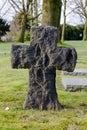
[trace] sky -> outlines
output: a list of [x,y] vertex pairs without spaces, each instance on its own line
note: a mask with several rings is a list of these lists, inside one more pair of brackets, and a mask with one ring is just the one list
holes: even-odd
[[[0,0],[0,16],[7,20],[9,23],[13,18],[13,17],[15,14],[14,10],[9,8],[11,7],[10,6],[8,2],[6,4],[5,1],[7,0]],[[66,22],[69,24],[74,25],[81,24],[81,21],[79,16],[74,14],[70,15],[72,14],[68,15],[67,19],[66,17]],[[61,18],[61,23],[63,23],[63,13],[62,11]],[[3,5],[4,3],[4,7],[1,11],[1,8]],[[67,13],[70,11],[68,8]],[[41,1],[43,0],[38,0]]]
[[[5,2],[6,0],[0,0],[0,15],[3,19],[6,19],[9,22],[12,20],[15,13],[14,10],[11,8],[10,4],[8,2]],[[2,7],[3,6],[3,9],[1,9]],[[4,5],[4,6],[3,5]]]

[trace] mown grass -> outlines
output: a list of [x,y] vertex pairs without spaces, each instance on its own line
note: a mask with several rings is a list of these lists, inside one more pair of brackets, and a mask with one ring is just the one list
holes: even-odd
[[[24,102],[27,93],[28,85],[28,70],[22,69],[12,69],[11,66],[10,49],[11,51],[11,43],[0,43],[0,52],[4,52],[7,54],[0,54],[0,130],[87,130],[87,92],[80,91],[78,92],[72,93],[74,92],[66,92],[62,90],[59,86],[59,83],[61,78],[59,74],[59,71],[57,71],[57,75],[56,82],[57,89],[59,100],[65,107],[65,109],[60,111],[61,112],[55,111],[49,111],[29,110],[22,110],[22,106]],[[78,60],[79,62],[76,67],[79,68],[87,68],[87,42],[78,41],[69,41],[71,42],[66,41],[63,45],[71,46],[75,47],[78,53]],[[7,112],[4,108],[9,107],[9,109]]]

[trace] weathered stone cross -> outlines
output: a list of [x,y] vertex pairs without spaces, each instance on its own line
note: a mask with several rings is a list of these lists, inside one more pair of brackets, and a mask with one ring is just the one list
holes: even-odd
[[26,109],[34,108],[44,110],[48,110],[50,109],[57,110],[61,109],[61,105],[58,100],[55,83],[56,73],[56,69],[60,70],[73,71],[75,67],[77,58],[77,54],[74,48],[57,47],[58,37],[58,29],[54,27],[46,26],[40,26],[38,27],[33,27],[31,30],[31,34],[32,41],[30,45],[12,45],[12,53],[11,51],[12,56],[12,60],[11,60],[13,69],[14,68],[26,68],[30,69],[29,74],[29,87],[28,94],[24,103],[23,108],[28,108]]

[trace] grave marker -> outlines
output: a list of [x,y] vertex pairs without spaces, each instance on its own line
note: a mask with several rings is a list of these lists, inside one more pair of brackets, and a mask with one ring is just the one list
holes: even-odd
[[62,78],[62,81],[64,90],[69,91],[74,91],[72,92],[77,91],[80,90],[78,91],[85,90],[87,91],[87,78]]
[[74,48],[57,47],[58,37],[58,30],[56,27],[44,26],[40,26],[38,27],[33,27],[31,30],[31,36],[32,40],[30,46],[28,45],[12,45],[12,50],[11,52],[12,58],[11,60],[13,69],[14,68],[26,68],[30,69],[29,74],[29,87],[27,96],[25,102],[23,106],[24,110],[26,107],[27,109],[34,108],[44,110],[50,110],[48,109],[54,110],[58,110],[62,108],[62,105],[59,103],[57,95],[55,82],[56,74],[56,69],[60,70],[69,71],[73,71],[75,67],[77,58],[77,54]]
[[87,69],[76,69],[72,72],[70,72],[64,71],[63,74],[66,75],[72,75],[76,76],[77,75],[86,76],[87,74]]

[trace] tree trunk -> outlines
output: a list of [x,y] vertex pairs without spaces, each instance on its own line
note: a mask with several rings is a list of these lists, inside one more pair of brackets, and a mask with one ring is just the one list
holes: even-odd
[[[22,18],[22,22],[21,31],[19,37],[18,42],[22,42],[23,44],[24,41],[25,33],[27,21],[28,9],[29,5],[29,1],[27,1],[27,3],[26,7],[25,4],[25,2],[26,1],[22,0],[22,7],[23,11]],[[27,5],[27,7],[27,10],[26,8]]]
[[45,25],[49,25],[49,18],[50,20],[49,13],[50,13],[49,10],[49,0],[43,0],[43,6],[42,4],[43,8],[42,6],[43,10],[42,19],[42,24]]
[[64,0],[64,12],[63,13],[64,17],[64,21],[63,25],[62,30],[61,42],[65,41],[64,40],[65,32],[66,20],[66,0]]
[[60,22],[61,8],[61,4],[62,6],[61,0],[50,0],[46,1],[48,0],[43,0],[43,9],[42,22],[43,25],[47,25],[54,26],[59,28]]
[[86,41],[87,39],[87,19],[86,17],[86,21],[83,34],[83,40]]
[[0,43],[2,40],[1,39],[1,35],[0,38]]
[[30,8],[29,12],[30,10],[30,15],[31,19],[30,22],[30,26],[33,26],[33,18],[32,20],[34,12],[33,7],[33,0],[31,0],[30,4]]
[[[38,3],[37,0],[34,0],[34,17],[38,16]],[[34,20],[34,25],[37,26],[38,26],[38,17]]]
[[22,20],[22,25],[20,35],[18,41],[18,42],[22,42],[23,44],[24,40],[25,33],[27,21],[27,16],[28,15],[24,14]]

